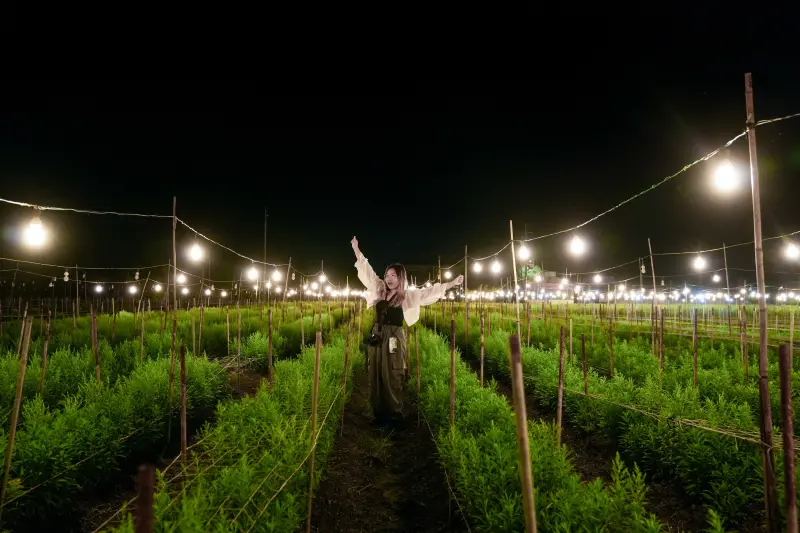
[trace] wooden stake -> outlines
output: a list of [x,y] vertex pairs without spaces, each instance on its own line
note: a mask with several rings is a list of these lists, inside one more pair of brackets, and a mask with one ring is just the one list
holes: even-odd
[[46,323],[45,330],[45,334],[43,346],[42,372],[40,382],[40,394],[44,395],[43,394],[44,390],[44,385],[47,363],[48,348],[50,337],[51,313],[48,309],[48,317]]
[[241,312],[239,310],[237,318],[237,392],[241,394],[241,334],[241,325],[242,321]]
[[313,501],[313,493],[315,462],[315,455],[317,439],[317,420],[318,398],[320,363],[320,356],[322,340],[322,334],[318,331],[316,337],[315,361],[312,394],[311,438],[311,446],[309,462],[309,475],[308,504],[307,510],[306,533],[311,533],[311,516]]
[[693,324],[692,342],[693,350],[693,385],[697,388],[698,360],[698,349],[697,326],[697,312],[696,308],[694,309]]
[[187,413],[186,384],[186,366],[185,347],[182,343],[180,347],[180,421],[181,427],[180,431],[182,464],[187,465]]
[[154,519],[153,496],[155,488],[155,469],[153,465],[148,464],[144,464],[139,467],[137,477],[137,500],[135,510],[134,523],[135,533],[152,533],[154,526]]
[[454,429],[454,416],[456,387],[455,380],[455,319],[451,317],[450,340],[450,416],[449,420],[451,429]]
[[[305,341],[304,318],[304,314],[302,306],[300,309],[300,318],[301,340],[301,352],[304,347],[305,345]],[[313,316],[312,318],[312,328],[313,326]]]
[[569,322],[569,362],[572,363],[573,357],[573,321],[570,317]]
[[145,328],[145,318],[142,314],[141,324],[140,347],[140,353],[139,358],[140,362],[143,361],[144,355],[144,350]]
[[[20,367],[18,375],[15,399],[11,414],[7,445],[5,456],[4,470],[2,484],[0,487],[0,505],[5,503],[5,498],[12,460],[14,442],[16,434],[19,417],[19,413],[22,400],[22,395],[27,364],[30,339],[30,333],[32,326],[32,317],[26,317],[21,323],[21,328],[23,332],[23,339],[20,356]],[[0,507],[0,516],[2,512],[2,507]]]
[[654,269],[654,261],[652,252],[652,248],[650,238],[648,238],[648,246],[649,250],[651,267],[651,271],[653,286],[653,294],[651,306],[651,317],[652,353],[655,354],[656,352],[655,339],[655,328],[654,315],[655,311],[656,291],[656,283]]
[[227,355],[230,356],[230,328],[229,311],[229,307],[227,306],[225,307],[226,323],[226,337]]
[[779,350],[779,358],[781,413],[783,438],[786,517],[786,533],[798,533],[797,491],[796,487],[793,424],[793,413],[791,383],[792,355],[788,344],[781,344]]
[[196,333],[195,320],[193,315],[191,316],[190,317],[191,326],[192,340],[192,354],[195,355],[196,353]]
[[91,322],[91,338],[92,348],[94,356],[95,362],[96,379],[99,383],[101,381],[100,362],[100,357],[98,347],[98,340],[96,316],[93,305],[90,306]]
[[480,334],[480,382],[482,388],[484,385],[484,363],[485,347],[484,324],[484,314],[485,313],[481,312],[480,317],[480,325],[481,329]]
[[581,333],[581,345],[583,366],[584,384],[584,394],[588,396],[588,368],[586,352],[585,345],[585,335]]
[[564,381],[564,370],[565,348],[565,330],[564,326],[561,326],[560,331],[560,342],[559,369],[556,422],[556,439],[559,446],[561,443],[561,436],[563,421],[563,403]]
[[[271,387],[274,385],[273,364],[273,310],[270,308],[268,311],[268,379]],[[349,325],[348,330],[349,332]]]
[[417,396],[419,399],[421,385],[420,376],[420,372],[419,347],[417,333],[418,327],[414,327],[414,338],[416,357],[416,388]]
[[509,336],[513,404],[516,424],[518,448],[520,463],[520,472],[526,529],[526,533],[536,533],[537,528],[532,470],[530,457],[529,438],[527,428],[527,421],[521,357],[521,351],[519,339],[516,335]]
[[609,337],[610,359],[610,378],[613,379],[614,375],[614,363],[613,340],[613,330],[614,328],[613,323],[609,322]]

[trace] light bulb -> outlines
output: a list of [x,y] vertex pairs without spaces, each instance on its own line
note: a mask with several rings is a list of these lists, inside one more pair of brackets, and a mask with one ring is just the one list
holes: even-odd
[[524,261],[529,259],[531,255],[530,249],[527,246],[523,244],[519,249],[518,253],[520,258]]
[[482,270],[482,265],[480,262],[477,262],[473,263],[473,271],[476,273],[480,273]]
[[130,294],[136,294],[137,290],[137,288],[135,285],[131,285],[128,290]]
[[718,274],[714,274],[712,278],[713,282],[717,283],[718,282],[721,280],[720,276]]
[[183,287],[185,288],[182,288],[181,293],[184,295],[188,295],[189,293],[189,289],[187,287]]
[[180,284],[182,284],[186,283],[186,276],[183,274],[179,274],[177,277],[177,282]]
[[447,280],[451,279],[452,275],[452,273],[448,270],[449,271],[445,271],[444,276]]
[[578,256],[583,254],[586,249],[586,244],[584,240],[580,237],[576,235],[571,239],[570,244],[570,252],[574,255]]
[[191,261],[198,262],[203,259],[204,253],[202,248],[196,243],[190,247],[189,254]]
[[491,264],[491,269],[493,273],[497,273],[501,272],[502,268],[502,266],[500,262],[496,260]]
[[223,298],[227,297],[228,294],[227,291],[223,290],[222,292],[221,290],[220,296]]
[[319,281],[322,285],[323,284],[327,281],[327,278],[325,274],[321,274],[319,277]]
[[784,253],[787,259],[793,260],[797,260],[800,256],[800,248],[795,244],[790,242],[786,245]]
[[157,292],[161,292],[162,290],[162,286],[159,284],[155,284],[154,287],[154,291]]
[[536,275],[534,279],[535,282],[537,283],[541,283],[543,279],[541,275]]
[[602,277],[600,274],[596,274],[593,278],[594,283],[598,283],[598,284],[602,282]]
[[703,257],[698,255],[695,259],[694,262],[694,268],[697,270],[701,270],[706,267],[706,261]]
[[256,280],[258,277],[258,272],[255,267],[251,267],[247,272],[247,278],[252,281],[252,280]]
[[738,174],[733,165],[730,162],[726,161],[716,169],[714,177],[714,183],[716,188],[721,191],[726,192],[738,188]]
[[278,280],[279,282],[282,278],[282,273],[276,269],[272,274],[272,279],[277,282]]
[[96,285],[95,287],[95,291],[96,293],[100,293],[103,292],[103,287],[100,285]]
[[211,290],[209,289],[205,289],[204,293],[206,296],[210,296],[211,294]]
[[23,241],[26,246],[33,248],[39,248],[46,242],[46,232],[39,217],[35,216],[30,222],[23,232]]

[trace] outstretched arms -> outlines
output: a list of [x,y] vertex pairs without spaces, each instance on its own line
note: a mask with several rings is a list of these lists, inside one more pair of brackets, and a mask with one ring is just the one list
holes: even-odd
[[446,291],[453,287],[463,283],[463,275],[461,275],[449,282],[443,284],[437,283],[430,287],[426,287],[414,292],[418,295],[419,301],[419,305],[422,306],[429,305],[444,297]]
[[376,293],[378,285],[381,281],[379,277],[376,274],[359,248],[358,241],[354,235],[351,245],[356,256],[356,261],[355,265],[358,273],[358,277],[361,282],[369,292]]

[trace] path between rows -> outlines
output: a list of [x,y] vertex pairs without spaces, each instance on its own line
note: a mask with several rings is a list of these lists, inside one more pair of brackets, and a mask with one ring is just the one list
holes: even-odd
[[354,377],[354,389],[344,409],[342,434],[338,432],[320,485],[315,493],[312,514],[312,530],[322,533],[335,532],[412,532],[427,533],[467,531],[455,502],[451,502],[443,470],[438,463],[435,444],[424,421],[418,427],[416,409],[406,393],[405,404],[407,420],[405,429],[392,431],[373,428],[367,374],[362,368]]

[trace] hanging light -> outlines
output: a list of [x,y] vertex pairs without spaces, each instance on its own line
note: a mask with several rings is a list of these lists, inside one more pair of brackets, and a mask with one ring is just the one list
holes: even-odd
[[528,260],[530,258],[531,254],[530,250],[527,246],[523,244],[519,249],[518,252],[519,258],[524,261]]
[[208,289],[205,289],[204,293],[206,296],[210,296],[211,294],[211,290],[207,288]]
[[325,274],[323,273],[324,274],[320,274],[319,278],[319,282],[322,284],[324,284],[327,280],[327,278]]
[[800,259],[800,247],[793,243],[789,242],[784,249],[784,253],[787,259],[791,260],[795,260]]
[[188,295],[189,293],[189,288],[187,287],[183,287],[181,291],[182,294],[184,295]]
[[712,281],[716,283],[718,283],[721,279],[719,275],[718,274],[714,274],[712,278]]
[[537,274],[534,279],[535,282],[537,283],[541,283],[543,279],[542,276]]
[[162,290],[162,286],[159,284],[155,284],[154,287],[154,291],[157,292],[161,292]]
[[491,268],[492,272],[496,274],[502,271],[502,267],[501,263],[497,260],[494,260],[492,263]]
[[222,290],[220,294],[221,297],[223,298],[227,297],[228,293],[226,292],[228,291]]
[[579,256],[585,253],[586,249],[586,244],[584,240],[580,237],[576,235],[571,239],[569,247],[570,251],[573,255]]
[[694,268],[697,270],[701,270],[705,268],[707,264],[706,260],[701,256],[699,254],[695,259],[693,265],[694,263]]
[[131,294],[136,294],[138,289],[137,288],[135,285],[130,285],[128,289],[128,292]]
[[278,270],[277,269],[273,271],[272,275],[272,279],[277,282],[278,280],[279,282],[282,278],[282,273]]
[[189,255],[190,259],[194,262],[198,262],[202,260],[204,256],[204,252],[202,248],[196,242],[189,248]]
[[448,280],[452,278],[452,274],[448,269],[444,274],[445,279]]
[[97,293],[101,293],[103,292],[103,288],[102,285],[96,285],[95,288],[95,292]]
[[473,271],[476,273],[480,273],[482,270],[482,264],[479,262],[474,262],[473,265]]
[[38,214],[38,212],[31,220],[28,225],[23,231],[23,241],[26,246],[32,248],[40,248],[46,243],[47,233]]
[[598,284],[602,282],[602,277],[598,272],[593,278],[594,283]]
[[183,284],[186,283],[187,277],[182,273],[177,276],[177,281],[179,284]]

